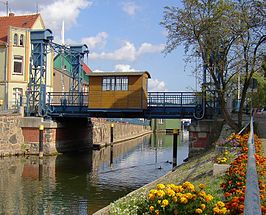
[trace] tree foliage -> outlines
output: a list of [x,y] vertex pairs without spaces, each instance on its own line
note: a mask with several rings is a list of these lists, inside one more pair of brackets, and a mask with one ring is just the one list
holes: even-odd
[[[261,0],[255,1],[244,1],[240,2],[231,0],[183,0],[183,7],[165,7],[163,20],[161,23],[166,29],[168,34],[165,53],[169,53],[182,44],[185,48],[187,52],[191,52],[193,56],[201,58],[203,69],[207,74],[213,86],[217,92],[222,113],[227,123],[233,128],[237,130],[241,126],[242,120],[242,112],[246,98],[249,84],[253,75],[260,67],[263,55],[265,51],[266,32],[265,9],[265,1]],[[237,74],[241,74],[241,97],[240,110],[238,114],[238,122],[234,121],[226,107],[227,97],[231,92],[232,86],[235,86],[235,78]]]

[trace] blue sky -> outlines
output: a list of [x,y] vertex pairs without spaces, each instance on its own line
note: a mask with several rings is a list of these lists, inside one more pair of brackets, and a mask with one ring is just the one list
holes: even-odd
[[[182,2],[175,0],[89,0],[40,0],[36,1],[30,0],[9,0],[10,9],[17,14],[27,14],[36,12],[37,8],[44,20],[46,27],[52,30],[58,43],[61,39],[60,33],[63,19],[65,23],[65,39],[67,43],[86,43],[89,47],[90,53],[86,62],[93,71],[125,71],[144,70],[150,72],[152,79],[149,83],[149,89],[154,91],[158,90],[163,91],[187,91],[195,88],[195,78],[191,71],[194,64],[190,65],[185,68],[185,57],[184,50],[181,46],[171,53],[165,56],[162,52],[166,39],[166,33],[163,27],[159,24],[163,17],[164,6],[180,6]],[[3,16],[5,12],[4,4],[0,4],[0,12]]]

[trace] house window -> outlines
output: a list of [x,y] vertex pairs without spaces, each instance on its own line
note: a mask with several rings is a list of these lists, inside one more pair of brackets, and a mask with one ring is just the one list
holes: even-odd
[[13,73],[15,74],[22,75],[23,73],[23,66],[22,68],[23,62],[23,57],[21,56],[14,56],[14,69]]
[[23,89],[21,88],[13,88],[13,105],[17,106],[22,105],[21,102],[22,104]]
[[103,77],[102,82],[102,90],[105,91],[115,91],[113,90],[120,91],[127,91],[128,89],[128,77]]
[[14,37],[14,46],[18,46],[18,36],[15,32]]
[[24,46],[24,35],[22,33],[20,36],[20,40],[19,44],[20,46]]

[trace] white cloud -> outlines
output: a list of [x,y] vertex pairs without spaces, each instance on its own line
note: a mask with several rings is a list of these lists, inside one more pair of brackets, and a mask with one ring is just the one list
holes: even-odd
[[139,48],[137,49],[134,44],[128,41],[125,41],[122,46],[118,49],[112,52],[103,52],[99,53],[93,52],[89,55],[89,59],[94,60],[98,59],[113,60],[120,60],[135,61],[137,58],[138,57],[144,54],[151,53],[158,53],[162,51],[164,46],[164,45],[161,44],[157,45],[146,43],[141,44]]
[[118,64],[114,66],[114,70],[110,71],[98,69],[97,69],[92,72],[133,72],[138,71],[130,66],[132,65],[124,64]]
[[166,86],[164,81],[161,81],[157,79],[149,79],[148,81],[148,85],[149,91],[167,91]]
[[131,72],[138,71],[136,70],[129,65],[127,64],[119,64],[115,65],[115,71],[120,72]]
[[127,42],[126,41],[122,47],[118,49],[113,52],[107,52],[98,53],[94,52],[89,55],[89,59],[98,59],[115,60],[125,60],[134,61],[136,58],[136,49],[133,43]]
[[128,15],[132,16],[136,14],[140,9],[140,8],[135,2],[131,2],[132,1],[128,2],[124,2],[122,5],[122,10],[128,14]]
[[82,38],[81,41],[84,44],[88,45],[88,48],[91,49],[95,48],[97,46],[102,47],[106,44],[106,40],[108,36],[109,35],[105,32],[101,32],[99,33],[95,36]]
[[99,72],[97,73],[102,72],[109,72],[111,71],[106,71],[97,69],[92,71],[96,73]]
[[158,45],[154,45],[149,43],[142,43],[138,51],[138,55],[139,55],[147,53],[156,53],[160,52],[164,49],[164,45],[162,44]]
[[50,28],[53,32],[58,33],[60,32],[62,24],[63,19],[65,23],[65,29],[68,30],[75,24],[79,15],[80,11],[81,10],[91,6],[92,4],[93,3],[87,0],[57,0],[55,1],[54,1],[50,4],[44,4],[40,5],[40,12],[44,20],[46,27]]
[[[59,34],[61,30],[62,21],[65,20],[65,29],[68,30],[76,23],[81,10],[91,6],[93,1],[89,0],[44,0],[33,1],[31,0],[13,0],[9,2],[9,9],[17,15],[28,14],[36,13],[37,11],[41,14],[45,24],[45,27],[51,29],[55,35]],[[1,8],[0,14],[6,15],[5,11]]]

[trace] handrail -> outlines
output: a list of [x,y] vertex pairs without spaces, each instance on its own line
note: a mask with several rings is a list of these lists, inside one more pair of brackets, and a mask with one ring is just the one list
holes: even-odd
[[255,150],[254,139],[253,120],[253,116],[251,116],[250,125],[250,132],[248,142],[248,161],[247,165],[246,182],[245,200],[244,203],[244,214],[247,215],[261,215],[260,190],[259,192],[258,177],[256,167]]

